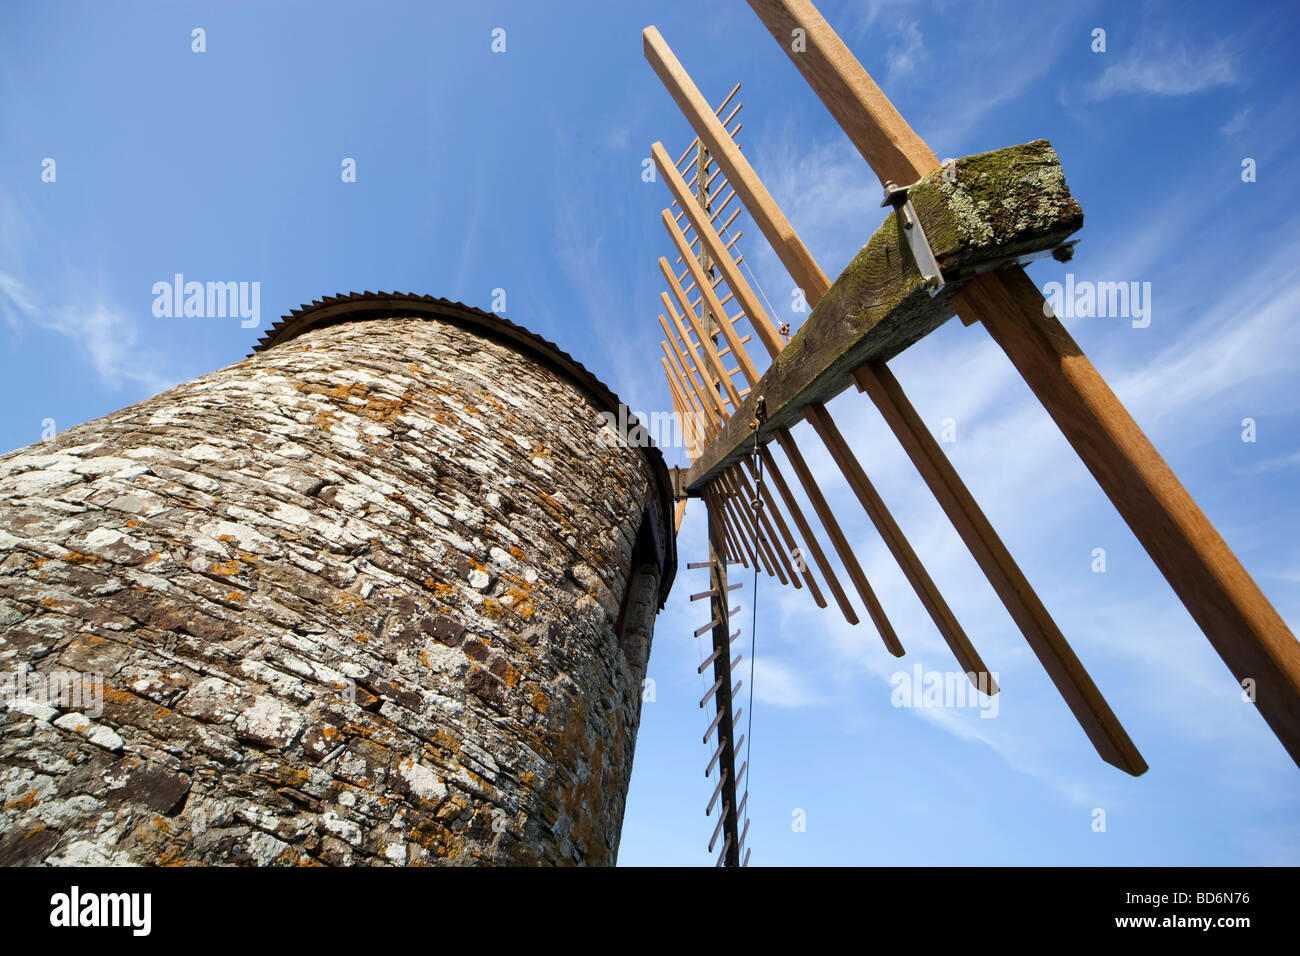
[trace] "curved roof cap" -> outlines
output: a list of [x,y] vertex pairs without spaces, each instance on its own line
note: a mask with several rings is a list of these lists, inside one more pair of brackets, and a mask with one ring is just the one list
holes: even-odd
[[[419,317],[451,322],[502,341],[550,367],[584,390],[599,408],[619,415],[623,404],[615,393],[574,358],[553,343],[499,315],[446,299],[422,294],[367,292],[325,297],[291,311],[270,326],[270,330],[261,337],[250,355],[265,351],[312,330],[344,322],[395,317]],[[661,451],[651,443],[642,447],[656,480],[658,494],[653,499],[654,535],[661,565],[660,606],[665,601],[675,575],[677,559],[673,526],[673,486]],[[637,420],[628,413],[629,431]]]

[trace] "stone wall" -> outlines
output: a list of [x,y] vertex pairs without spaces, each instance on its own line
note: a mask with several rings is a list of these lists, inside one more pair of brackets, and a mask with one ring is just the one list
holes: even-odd
[[0,673],[12,698],[0,715],[0,864],[348,864],[614,863],[654,618],[670,571],[645,546],[647,503],[659,494],[655,452],[598,442],[596,400],[553,363],[461,323],[394,316],[322,327],[164,394],[0,459]]

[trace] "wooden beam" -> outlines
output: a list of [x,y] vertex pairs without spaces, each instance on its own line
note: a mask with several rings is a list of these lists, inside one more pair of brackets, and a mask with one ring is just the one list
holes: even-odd
[[774,483],[793,520],[808,551],[824,576],[836,602],[848,623],[857,624],[859,619],[844,590],[828,561],[816,537],[769,450],[760,445],[760,455],[767,473],[771,475]]
[[779,429],[774,434],[807,494],[858,592],[886,647],[894,656],[901,657],[905,652],[874,591],[871,587],[836,519],[788,430]]
[[[1123,517],[1236,678],[1254,683],[1256,707],[1295,761],[1300,765],[1300,645],[1274,608],[1046,304],[1041,294],[1019,267],[979,276],[952,300],[967,324],[980,321],[1010,358]],[[937,161],[869,78],[839,40],[806,0],[749,0],[779,40],[790,16],[815,24],[819,43],[829,52],[827,61],[791,56],[880,178],[902,182],[931,171]],[[824,75],[826,68],[857,80],[846,85]]]
[[[663,210],[661,218],[665,227],[682,255],[687,257],[687,265],[711,312],[720,319],[716,324],[731,350],[750,385],[758,380],[758,374],[744,347],[740,342],[731,322],[726,321],[726,312],[719,302],[716,293],[707,281],[700,263],[689,253],[679,227],[667,210]],[[651,148],[658,151],[656,157],[666,157],[661,145],[657,143]],[[729,390],[735,399],[734,393]]]
[[802,574],[816,603],[825,609],[827,603],[813,575],[808,561],[803,558],[785,520],[783,515],[766,482],[762,480],[761,461],[757,466],[753,459],[745,459],[746,465],[758,491],[766,504],[766,508],[778,530],[789,554],[795,565],[791,572],[792,578],[796,578],[795,572]]
[[719,688],[715,695],[715,723],[720,752],[719,787],[723,801],[720,822],[726,835],[721,861],[732,867],[740,864],[736,785],[740,777],[735,770],[735,752],[729,742],[736,739],[733,723],[732,677],[730,663],[730,611],[728,605],[728,587],[725,545],[718,523],[710,515],[709,527],[710,589],[716,592],[710,600],[710,608],[717,623],[711,633],[712,648],[716,653],[713,664],[713,674]]
[[1300,765],[1300,645],[1287,625],[1054,314],[1030,279],[1019,268],[976,278],[956,303],[962,312],[981,322],[1014,364],[1076,451],[1237,680],[1254,688],[1255,706],[1296,763]]
[[[947,603],[838,430],[831,415],[821,402],[813,401],[802,410],[831,453],[833,459],[857,497],[963,670],[977,687],[996,693],[996,684]],[[686,187],[660,143],[652,145],[652,155],[670,190],[681,199],[706,251],[718,267],[770,355],[777,359],[786,346],[756,295],[726,254],[721,239],[700,209],[689,204]],[[865,601],[875,600],[869,585],[863,595]],[[752,386],[753,375],[747,375]]]
[[[671,291],[682,307],[684,315],[709,361],[709,366],[730,398],[734,407],[739,406],[741,400],[723,364],[711,337],[704,330],[701,321],[689,304],[666,260],[661,257],[659,261],[661,271],[668,282]],[[727,411],[721,404],[721,399],[719,395],[719,406],[725,417]]]
[[990,695],[997,693],[998,688],[994,679],[932,579],[882,500],[825,408],[818,402],[808,408],[808,421],[822,439],[904,574],[969,680],[979,689]]
[[[756,177],[743,156],[655,27],[651,26],[643,31],[644,55],[679,107],[691,122],[701,140],[725,170],[734,195],[738,194],[755,222],[764,233],[793,234],[793,230],[774,204],[760,202],[748,185]],[[806,259],[816,268],[808,254]],[[723,156],[728,157],[726,165],[722,161]],[[799,282],[796,270],[791,271]]]
[[[940,163],[927,144],[916,134],[809,0],[749,0],[749,4],[883,182],[892,181],[905,186],[935,169]],[[801,44],[795,44],[796,30],[802,31]]]
[[[1056,153],[1046,140],[958,159],[950,172],[936,171],[909,191],[919,220],[944,271],[947,286],[934,297],[926,290],[897,217],[891,214],[824,295],[787,346],[765,322],[752,323],[769,348],[780,350],[754,391],[765,396],[768,414],[767,432],[794,424],[813,401],[825,403],[851,385],[851,372],[869,362],[885,362],[953,317],[953,293],[977,272],[1052,250],[1082,225],[1082,211],[1068,192]],[[753,409],[746,404],[690,470],[688,479],[692,490],[714,470],[730,464],[750,438],[747,425]],[[1026,216],[1006,215],[1008,209],[1025,211]],[[744,308],[741,288],[732,287]]]
[[[1142,774],[1148,767],[1051,616],[883,361],[875,361],[853,370],[854,381],[873,400],[938,501],[1102,758],[1129,773]],[[722,140],[713,155],[735,188],[742,190],[744,202],[778,256],[811,305],[816,306],[831,286],[830,282],[783,215],[761,181],[736,149]],[[686,93],[677,102],[694,103],[699,93],[674,59],[673,81]],[[707,130],[707,118],[684,105],[688,119],[698,132]],[[914,154],[924,160],[924,151]]]

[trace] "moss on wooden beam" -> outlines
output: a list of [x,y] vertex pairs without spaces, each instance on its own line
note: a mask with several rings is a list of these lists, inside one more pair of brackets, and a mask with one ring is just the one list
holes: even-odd
[[1057,155],[1048,140],[1037,141],[962,158],[939,168],[911,188],[908,195],[945,278],[945,287],[933,298],[925,288],[897,216],[892,212],[838,278],[723,429],[685,476],[688,489],[695,494],[718,470],[740,458],[753,439],[748,427],[758,396],[764,396],[769,417],[759,433],[764,442],[773,430],[797,424],[810,402],[828,401],[851,384],[850,372],[867,362],[889,360],[953,317],[950,297],[975,274],[1020,262],[1055,249],[1083,225],[1082,209],[1069,193]]

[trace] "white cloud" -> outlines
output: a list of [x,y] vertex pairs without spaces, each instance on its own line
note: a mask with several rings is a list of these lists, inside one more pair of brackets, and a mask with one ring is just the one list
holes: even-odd
[[[760,653],[753,661],[754,671],[753,690],[755,699],[762,703],[783,708],[797,708],[815,706],[824,703],[824,697],[810,688],[806,679],[792,666]],[[743,660],[740,671],[747,671],[742,676],[749,683],[747,669]]]
[[1252,108],[1248,106],[1237,111],[1229,121],[1222,126],[1219,130],[1220,135],[1227,137],[1233,136],[1239,133],[1246,127]]
[[13,276],[0,272],[0,309],[11,326],[17,330],[28,324],[65,336],[93,367],[102,383],[116,389],[128,383],[138,384],[155,393],[174,385],[176,380],[162,371],[162,362],[155,353],[138,347],[139,331],[137,324],[128,314],[112,303],[99,299],[55,306],[44,305],[38,295]]
[[1233,57],[1222,48],[1199,52],[1184,42],[1174,45],[1163,39],[1144,40],[1134,50],[1119,62],[1108,67],[1099,79],[1089,87],[1088,92],[1096,100],[1122,94],[1139,94],[1172,96],[1185,95],[1211,88],[1235,83],[1239,76]]
[[899,23],[896,40],[885,53],[888,71],[888,80],[891,85],[898,80],[913,73],[919,61],[925,59],[925,53],[922,35],[916,21]]

